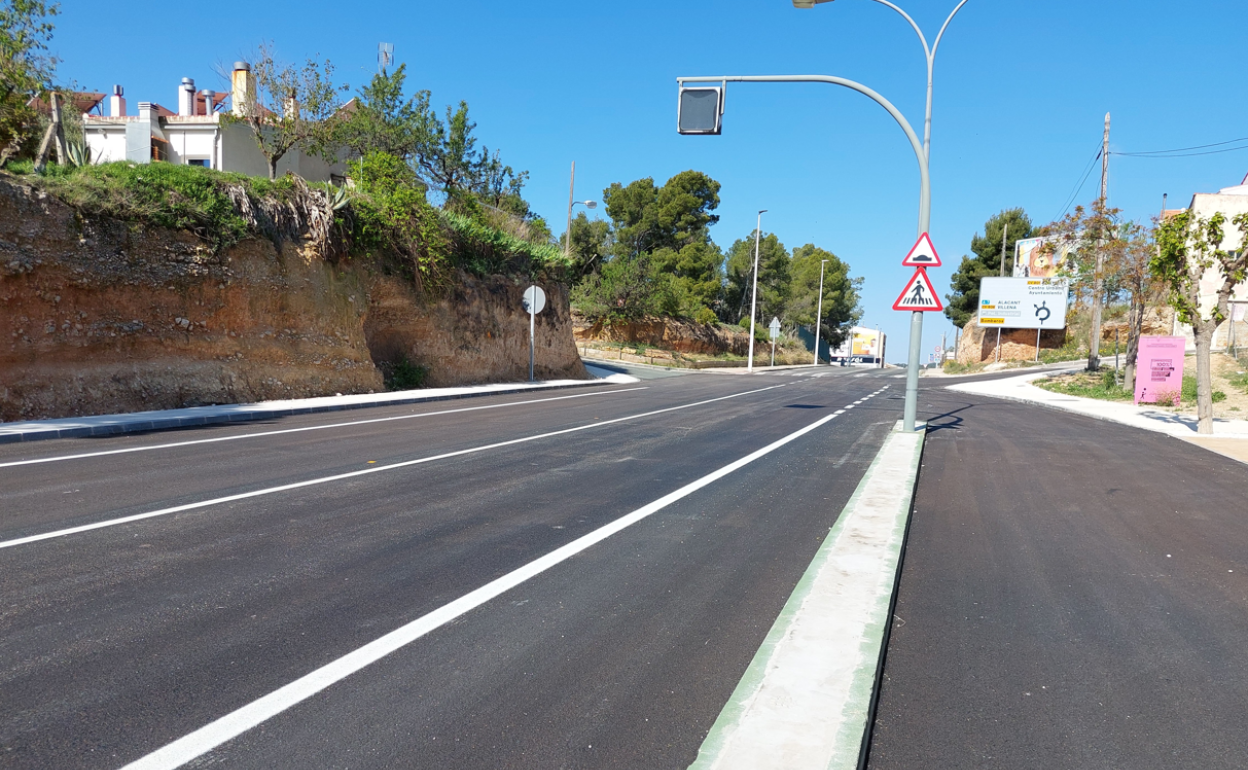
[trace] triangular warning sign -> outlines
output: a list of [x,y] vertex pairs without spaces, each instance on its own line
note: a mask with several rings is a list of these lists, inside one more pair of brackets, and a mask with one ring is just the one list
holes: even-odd
[[918,268],[893,306],[893,310],[919,311],[941,311],[943,307],[926,273],[923,269]]
[[912,249],[903,261],[902,265],[909,267],[939,267],[942,263],[928,234],[924,232],[919,237]]

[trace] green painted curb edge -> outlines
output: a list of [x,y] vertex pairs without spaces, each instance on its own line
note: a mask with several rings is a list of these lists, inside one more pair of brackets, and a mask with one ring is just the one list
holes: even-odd
[[[865,630],[861,657],[871,665],[860,665],[851,683],[851,701],[837,734],[835,753],[826,770],[845,770],[864,767],[866,758],[872,719],[876,706],[884,659],[900,575],[900,570],[913,502],[913,495],[925,441],[925,433],[915,445],[910,462],[910,480],[890,536],[892,548],[887,566],[893,576],[891,591],[884,595]],[[760,686],[775,648],[786,635],[798,610],[810,593],[815,577],[830,558],[843,532],[844,523],[868,488],[890,443],[905,435],[895,431],[888,436],[795,588],[699,749],[698,757],[688,770],[707,770],[723,751],[729,732],[739,719],[749,698]]]

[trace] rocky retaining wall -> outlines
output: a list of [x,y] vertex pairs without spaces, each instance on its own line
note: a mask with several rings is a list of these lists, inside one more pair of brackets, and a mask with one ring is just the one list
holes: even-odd
[[[451,385],[526,379],[528,362],[528,318],[519,305],[525,284],[508,278],[476,279],[461,275],[452,288],[436,299],[419,293],[403,278],[386,274],[379,262],[367,259],[334,266],[300,244],[249,239],[217,255],[191,233],[85,218],[58,200],[10,179],[0,179],[0,422],[384,390],[381,368],[401,357],[428,370],[427,385]],[[540,377],[586,377],[574,345],[566,289],[548,285],[548,307],[538,318],[537,370]]]
[[738,355],[748,355],[749,337],[748,332],[732,326],[700,324],[690,321],[662,318],[648,318],[636,321],[607,324],[601,321],[592,323],[579,315],[574,315],[572,319],[576,341],[604,341],[630,343],[638,343],[676,352],[715,355],[729,352]]

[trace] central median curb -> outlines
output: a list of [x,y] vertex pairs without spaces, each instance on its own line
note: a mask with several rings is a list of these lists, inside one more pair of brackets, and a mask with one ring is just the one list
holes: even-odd
[[865,759],[911,508],[923,448],[925,429],[910,433],[891,432],[791,595],[701,747],[691,770],[847,770],[860,767]]

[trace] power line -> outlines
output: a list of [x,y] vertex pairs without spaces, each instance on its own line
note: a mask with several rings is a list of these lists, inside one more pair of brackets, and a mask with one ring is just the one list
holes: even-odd
[[[1186,152],[1194,150],[1199,150],[1247,141],[1248,137],[1220,142],[1183,148],[1177,148],[1165,150],[1145,151],[1130,153],[1111,153],[1114,154],[1140,156]],[[1244,149],[1242,148],[1232,148],[1235,149]]]
[[1089,162],[1080,179],[1070,193],[1059,215],[1052,220],[1056,222],[1062,218],[1081,192],[1097,160],[1101,159],[1102,148],[1100,143],[1098,143],[1097,152]]
[[1136,153],[1110,152],[1111,155],[1149,159],[1159,159],[1180,158],[1225,153],[1248,149],[1248,144],[1243,146],[1227,148],[1219,150],[1210,150],[1198,152],[1189,152],[1165,155],[1161,154]]

